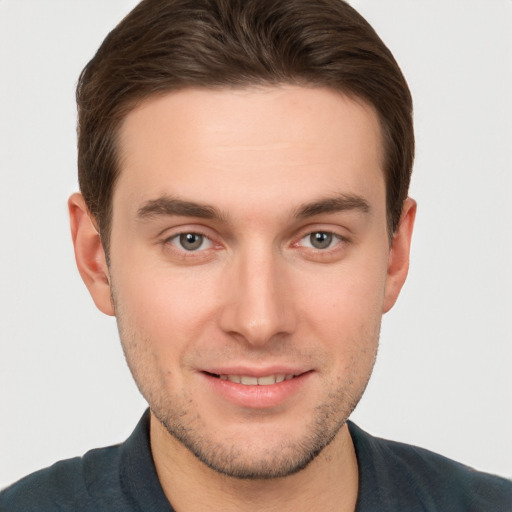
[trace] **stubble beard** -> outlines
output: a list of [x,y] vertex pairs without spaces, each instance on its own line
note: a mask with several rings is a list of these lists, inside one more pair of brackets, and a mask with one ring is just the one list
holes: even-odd
[[305,469],[334,439],[361,398],[349,397],[342,388],[329,396],[329,401],[315,408],[312,421],[307,430],[308,434],[299,440],[286,438],[278,445],[266,450],[259,450],[257,455],[248,449],[249,441],[242,446],[231,444],[228,439],[221,441],[209,440],[207,425],[199,419],[195,420],[186,412],[177,408],[175,403],[166,407],[161,404],[150,404],[152,412],[169,434],[183,445],[198,459],[215,472],[237,479],[252,480],[264,480],[287,477]]
[[167,433],[189,450],[197,459],[216,472],[231,478],[247,480],[266,480],[287,477],[303,470],[333,441],[360,400],[372,371],[370,371],[362,389],[354,397],[347,393],[344,386],[340,386],[326,397],[323,403],[314,408],[306,427],[302,429],[302,438],[283,436],[279,441],[270,440],[265,447],[252,445],[249,438],[241,442],[234,442],[228,437],[219,440],[209,427],[208,422],[202,418],[196,404],[191,400],[177,394],[172,396],[159,394],[155,389],[145,384],[127,357],[128,363],[141,393],[147,401],[155,418],[163,425]]
[[[247,449],[250,439],[241,446],[233,444],[230,439],[216,440],[211,436],[207,421],[201,418],[197,405],[183,394],[176,393],[171,396],[158,386],[151,367],[150,341],[133,332],[124,329],[119,309],[116,307],[117,323],[125,358],[139,390],[148,403],[153,414],[169,434],[189,450],[197,459],[216,472],[236,479],[253,480],[266,480],[290,476],[306,468],[335,438],[361,399],[372,372],[376,356],[376,351],[370,364],[366,369],[368,374],[361,378],[359,388],[353,393],[348,392],[346,383],[339,378],[338,386],[328,394],[323,403],[315,407],[302,439],[292,439],[288,436],[278,443],[264,449],[258,449],[255,453]],[[112,297],[113,303],[118,302]]]

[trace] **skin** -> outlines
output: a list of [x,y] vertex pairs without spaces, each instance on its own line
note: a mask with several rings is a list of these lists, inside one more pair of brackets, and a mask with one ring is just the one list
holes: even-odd
[[[203,90],[188,89],[148,99],[127,115],[121,129],[121,175],[114,191],[110,262],[108,268],[99,237],[80,193],[69,198],[71,224],[78,267],[99,310],[117,317],[121,340],[131,372],[151,408],[151,439],[154,461],[164,490],[176,510],[231,510],[354,510],[357,497],[357,463],[346,421],[365,389],[375,361],[382,314],[392,307],[407,276],[410,242],[416,207],[413,200],[405,200],[401,222],[390,244],[387,229],[381,134],[377,116],[370,106],[327,89],[283,86],[262,88]],[[293,380],[268,386],[249,386],[219,379],[218,374],[261,376],[280,373],[298,375]]]

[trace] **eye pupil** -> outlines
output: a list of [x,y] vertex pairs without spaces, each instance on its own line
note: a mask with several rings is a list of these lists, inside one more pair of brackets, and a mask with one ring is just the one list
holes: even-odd
[[332,233],[322,232],[315,232],[310,235],[310,241],[312,246],[318,249],[323,249],[327,248],[331,245],[333,236]]
[[181,234],[179,238],[180,244],[183,248],[190,251],[197,249],[202,245],[203,241],[203,235],[198,234],[194,233],[188,233],[184,234]]

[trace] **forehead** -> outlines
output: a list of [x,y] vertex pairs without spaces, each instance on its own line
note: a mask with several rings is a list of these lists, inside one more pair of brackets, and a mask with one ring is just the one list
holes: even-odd
[[134,204],[166,194],[187,198],[192,194],[195,200],[211,203],[220,188],[224,194],[220,199],[225,203],[243,203],[250,195],[259,194],[261,205],[294,197],[297,202],[307,202],[312,194],[324,195],[344,193],[381,193],[384,185],[381,132],[377,116],[373,108],[365,103],[328,89],[289,86],[235,89],[187,89],[149,98],[127,115],[120,129],[120,177],[114,193],[114,210],[117,197]]

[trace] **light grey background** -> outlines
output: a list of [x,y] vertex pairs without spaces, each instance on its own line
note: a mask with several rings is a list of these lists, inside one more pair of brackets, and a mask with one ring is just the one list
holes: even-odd
[[[409,280],[394,310],[384,318],[379,360],[369,388],[353,418],[371,433],[424,446],[475,467],[512,477],[512,342],[512,200],[511,172],[512,152],[512,3],[508,0],[353,0],[353,4],[368,18],[394,53],[408,79],[415,101],[418,150],[411,193],[419,204]],[[0,487],[36,469],[95,447],[122,441],[128,435],[145,407],[125,366],[114,321],[97,312],[75,269],[66,211],[67,196],[76,189],[74,85],[80,71],[110,29],[136,2],[132,0],[0,0]]]

